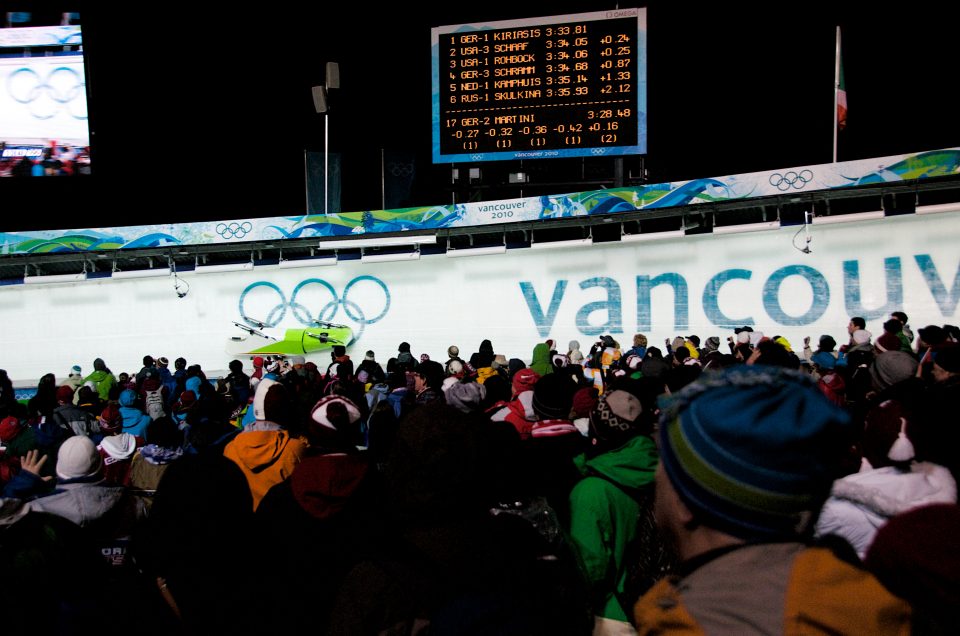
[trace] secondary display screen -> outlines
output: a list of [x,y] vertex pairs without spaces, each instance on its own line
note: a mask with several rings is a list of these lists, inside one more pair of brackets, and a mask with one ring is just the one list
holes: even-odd
[[615,10],[530,19],[436,27],[432,29],[433,107],[433,162],[440,163],[636,154],[646,154],[646,14],[644,9]]
[[79,14],[65,13],[55,16],[56,24],[45,23],[44,17],[15,13],[6,15],[12,26],[0,29],[0,177],[59,176],[85,175],[90,173],[90,135],[88,123],[86,77]]

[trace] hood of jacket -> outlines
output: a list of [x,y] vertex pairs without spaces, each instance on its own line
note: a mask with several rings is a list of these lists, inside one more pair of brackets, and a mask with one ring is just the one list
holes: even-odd
[[940,465],[928,462],[916,462],[911,465],[908,472],[895,467],[887,467],[865,470],[845,477],[834,482],[831,496],[850,501],[886,517],[891,517],[911,509],[931,503],[955,503],[957,498],[956,482],[948,469]]
[[238,462],[250,472],[257,473],[273,465],[282,455],[293,439],[286,430],[278,429],[276,430],[246,430],[235,436],[230,444]]
[[115,460],[124,460],[130,458],[136,450],[136,438],[132,435],[128,433],[122,433],[115,435],[107,436],[101,441],[100,448],[111,458]]
[[659,461],[659,456],[654,441],[649,437],[642,435],[633,438],[620,447],[590,458],[584,453],[574,459],[575,465],[583,476],[599,476],[627,489],[639,489],[653,483],[654,474]]
[[192,376],[185,381],[185,390],[192,390],[199,399],[200,396],[200,389],[202,382],[199,376]]
[[363,483],[370,465],[364,456],[356,454],[326,454],[307,457],[303,459],[291,477],[291,490],[295,499],[304,510],[314,518],[323,519],[333,517],[344,508]]
[[125,389],[120,395],[118,401],[120,406],[127,407],[132,407],[136,400],[136,392],[131,389]]
[[545,343],[540,343],[534,346],[530,368],[542,376],[553,372],[553,367],[550,358],[550,347]]

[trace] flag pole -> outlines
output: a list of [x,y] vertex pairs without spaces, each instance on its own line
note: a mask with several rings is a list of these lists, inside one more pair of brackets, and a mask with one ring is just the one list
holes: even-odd
[[841,38],[840,27],[836,26],[835,77],[834,101],[833,114],[833,148],[832,159],[833,163],[837,163],[838,145],[839,107],[839,95],[841,64]]

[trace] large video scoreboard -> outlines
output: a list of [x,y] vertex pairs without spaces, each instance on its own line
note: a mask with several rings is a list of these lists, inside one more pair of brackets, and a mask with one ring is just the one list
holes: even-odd
[[432,29],[433,73],[433,162],[440,163],[636,154],[646,154],[646,32],[645,9],[624,9],[540,18],[437,27]]

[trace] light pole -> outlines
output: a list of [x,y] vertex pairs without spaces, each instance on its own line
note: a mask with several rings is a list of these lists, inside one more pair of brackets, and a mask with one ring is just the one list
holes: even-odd
[[330,108],[329,101],[329,89],[339,89],[339,68],[337,62],[327,62],[325,82],[323,86],[312,86],[313,99],[316,112],[324,115],[324,199],[324,214],[329,213],[329,112]]

